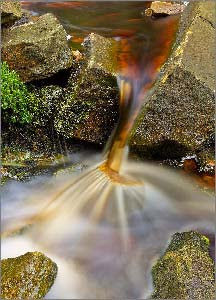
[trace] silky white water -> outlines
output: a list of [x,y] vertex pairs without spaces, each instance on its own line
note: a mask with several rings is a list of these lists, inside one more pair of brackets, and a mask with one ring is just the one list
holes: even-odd
[[[128,178],[138,181],[137,185],[125,185],[113,182],[103,173],[93,167],[80,174],[80,178],[69,176],[52,180],[44,188],[38,183],[40,190],[36,188],[33,196],[27,196],[26,201],[15,199],[23,185],[14,185],[9,192],[14,198],[11,203],[17,204],[16,210],[11,208],[6,197],[3,201],[3,231],[32,223],[27,229],[17,235],[3,239],[2,252],[2,257],[11,257],[23,254],[28,251],[41,251],[54,260],[58,265],[59,270],[56,282],[46,297],[54,300],[60,297],[67,299],[77,299],[88,298],[90,293],[96,299],[132,298],[147,297],[152,290],[151,275],[151,268],[156,259],[160,256],[165,248],[172,233],[193,229],[198,230],[213,231],[214,203],[210,196],[204,194],[186,180],[171,170],[145,163],[125,162],[123,172]],[[38,216],[32,218],[37,212]]]

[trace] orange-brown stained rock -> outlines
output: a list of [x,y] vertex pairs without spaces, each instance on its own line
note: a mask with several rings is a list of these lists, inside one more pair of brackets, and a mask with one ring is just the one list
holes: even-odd
[[186,159],[185,161],[184,159],[183,168],[186,173],[197,173],[198,171],[198,167],[196,161],[193,159]]
[[[193,159],[185,159],[183,163],[183,170],[186,174],[191,175],[193,180],[198,183],[199,186],[206,188],[214,189],[215,185],[215,175],[213,171],[212,174],[211,174],[207,172],[199,172],[199,166],[197,162]],[[209,163],[213,163],[215,162],[211,162]]]

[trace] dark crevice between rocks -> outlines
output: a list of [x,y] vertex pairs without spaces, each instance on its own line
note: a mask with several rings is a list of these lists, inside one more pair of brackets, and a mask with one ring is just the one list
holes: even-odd
[[32,81],[27,85],[32,85],[39,88],[42,87],[52,85],[56,85],[64,88],[65,87],[67,86],[69,78],[70,78],[71,72],[71,68],[68,69],[59,71],[59,72],[47,78],[39,80],[33,81]]
[[171,159],[176,159],[181,158],[189,153],[189,149],[185,146],[175,141],[169,140],[165,140],[163,141],[155,144],[149,145],[131,145],[130,148],[131,152],[137,155],[141,158],[146,159],[160,160]]

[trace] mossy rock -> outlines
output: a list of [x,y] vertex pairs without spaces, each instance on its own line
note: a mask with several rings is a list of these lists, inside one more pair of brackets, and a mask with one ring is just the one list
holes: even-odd
[[1,299],[40,299],[45,296],[50,289],[53,284],[57,274],[57,265],[49,258],[39,252],[27,252],[27,253],[18,257],[14,258],[3,259],[1,262]]
[[169,246],[164,254],[152,269],[154,287],[154,292],[151,299],[203,299],[214,299],[214,295],[215,291],[214,286],[214,263],[209,253],[209,249],[210,243],[207,237],[197,232],[191,231],[192,232],[175,233],[173,236]]

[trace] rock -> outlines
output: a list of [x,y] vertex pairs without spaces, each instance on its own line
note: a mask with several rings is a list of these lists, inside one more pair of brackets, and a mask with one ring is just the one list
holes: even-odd
[[22,15],[20,19],[16,21],[15,22],[13,26],[19,26],[30,22],[34,20],[35,16],[32,16],[30,12],[26,10],[22,10]]
[[164,159],[181,157],[189,153],[198,153],[206,142],[214,132],[214,100],[215,78],[215,62],[214,37],[215,31],[211,23],[208,18],[208,11],[210,11],[210,19],[213,8],[216,4],[208,1],[206,2],[190,3],[185,10],[183,14],[175,46],[172,54],[162,71],[163,76],[157,81],[152,95],[138,118],[137,124],[131,136],[130,142],[131,150],[144,158],[151,158]]
[[74,62],[72,74],[67,88],[65,90],[64,99],[59,108],[54,121],[54,126],[59,135],[62,135],[67,138],[77,138],[89,142],[93,142],[97,144],[104,144],[112,132],[114,126],[118,119],[118,108],[119,92],[116,81],[116,77],[100,69],[88,67],[88,60],[83,63]]
[[213,133],[205,143],[198,153],[199,165],[199,172],[203,172],[211,175],[215,175],[215,137]]
[[0,4],[1,19],[1,23],[2,25],[11,24],[22,17],[22,13],[21,6],[20,2],[15,0],[11,0],[5,1],[7,0],[2,0]]
[[84,52],[73,64],[71,75],[69,79],[67,88],[65,89],[64,100],[61,104],[55,117],[54,126],[59,135],[62,135],[67,138],[77,138],[81,140],[98,144],[104,144],[110,135],[118,119],[119,91],[115,74],[117,62],[115,53],[116,49],[116,43],[114,39],[105,38],[96,34],[92,33],[86,39],[84,43]]
[[25,82],[47,78],[60,71],[69,68],[72,63],[72,53],[68,45],[66,36],[67,36],[66,32],[54,15],[50,14],[45,14],[34,21],[18,26],[14,26],[8,29],[2,38],[2,60],[7,61],[8,65],[20,75],[21,79]]
[[61,104],[63,97],[63,88],[60,87],[56,85],[48,85],[40,88],[34,89],[33,90],[34,94],[38,100],[39,98],[38,109],[35,109],[35,111],[33,121],[34,125],[38,125],[47,126],[47,124],[51,125],[55,117],[55,116],[58,112],[58,106],[61,106]]
[[[38,149],[35,147],[35,143],[39,148],[37,138],[38,132],[36,131],[34,135],[29,136],[29,140],[25,140],[27,137],[27,133],[32,134],[27,131],[26,136],[22,133],[21,137],[22,137],[25,148],[22,145],[16,141],[14,145],[11,142],[9,147],[6,143],[2,143],[3,145],[1,151],[2,151],[1,158],[2,165],[1,180],[1,184],[5,183],[9,180],[25,181],[26,182],[33,178],[37,176],[48,175],[52,175],[63,163],[64,165],[68,162],[66,157],[61,153],[56,146],[55,151],[51,148],[52,144],[49,148],[49,152],[47,152],[43,149]],[[43,137],[39,136],[41,144],[45,145],[46,141]],[[25,149],[29,147],[28,143],[32,145],[32,149]],[[40,152],[39,150],[44,150]]]
[[156,16],[154,17],[162,16],[166,16],[175,14],[182,13],[185,7],[185,4],[173,3],[174,2],[165,1],[167,2],[161,1],[153,1],[150,6],[150,7],[145,10],[144,13],[147,16]]
[[[16,140],[16,136],[20,137],[21,141],[17,141],[18,144],[23,146],[28,144],[28,148],[41,151],[59,148],[60,140],[63,144],[62,147],[66,152],[65,145],[66,141],[67,147],[71,145],[70,138],[76,138],[88,142],[93,142],[97,144],[104,144],[110,135],[118,119],[119,91],[116,78],[112,73],[107,70],[103,70],[102,66],[93,64],[89,51],[95,52],[91,46],[93,45],[88,44],[88,49],[81,54],[80,52],[71,52],[74,57],[71,68],[67,72],[69,76],[61,86],[54,85],[54,83],[60,84],[61,78],[60,71],[57,75],[57,79],[53,84],[54,77],[34,82],[34,88],[29,90],[34,94],[37,101],[35,101],[31,112],[32,116],[32,121],[24,131],[15,129],[12,133],[9,128],[8,133],[4,131],[4,142],[10,145]],[[104,44],[107,38],[91,35],[94,41],[98,41],[95,46],[100,42]],[[16,28],[28,26],[27,24]],[[65,79],[65,70],[63,75]]]
[[73,57],[74,57],[76,61],[79,61],[83,59],[83,57],[82,53],[78,50],[73,50],[75,51],[72,50]]
[[27,253],[18,257],[14,258],[3,259],[1,262],[1,295],[2,299],[40,299],[45,296],[53,284],[56,277],[57,271],[57,265],[50,259],[41,253],[39,252],[27,252]]
[[208,238],[196,232],[190,231],[192,232],[177,233],[173,236],[169,246],[164,254],[153,268],[152,273],[155,290],[151,298],[156,299],[214,299],[214,264],[209,252],[209,245],[210,243]]
[[115,75],[117,74],[118,64],[117,58],[118,44],[113,38],[105,38],[97,34],[93,33],[92,33],[84,40],[85,50],[86,54],[89,59],[88,64],[90,68],[96,68],[101,69],[111,74]]

